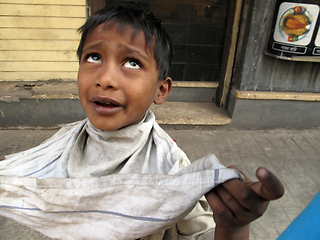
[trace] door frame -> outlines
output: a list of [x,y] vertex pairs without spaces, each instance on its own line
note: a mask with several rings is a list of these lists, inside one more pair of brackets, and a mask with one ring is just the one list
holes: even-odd
[[[220,74],[215,98],[216,104],[220,107],[227,108],[229,95],[231,90],[232,77],[234,72],[235,59],[237,50],[238,38],[239,33],[240,29],[242,15],[243,9],[247,9],[243,5],[250,5],[250,1],[242,0],[229,0],[230,4],[228,13],[227,26],[226,28],[227,30],[225,38],[224,48],[222,58]],[[87,15],[89,16],[106,5],[107,0],[87,0]]]
[[244,0],[230,0],[230,8],[227,23],[227,31],[225,39],[224,50],[222,58],[221,68],[219,80],[219,85],[217,91],[216,100],[216,104],[220,107],[227,108],[228,104],[228,100],[231,89],[232,77],[233,77],[235,60],[241,22],[242,13],[244,5]]

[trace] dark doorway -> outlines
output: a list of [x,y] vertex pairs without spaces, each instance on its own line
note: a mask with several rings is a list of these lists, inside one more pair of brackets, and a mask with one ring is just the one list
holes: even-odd
[[[186,0],[182,1],[174,0],[147,0],[143,1],[135,1],[135,3],[143,5],[147,9],[152,11],[156,17],[161,18],[164,27],[170,36],[173,43],[174,50],[174,54],[172,70],[170,75],[174,81],[190,81],[213,82],[218,82],[220,72],[227,25],[227,16],[229,5],[229,1],[225,0]],[[113,4],[119,2],[127,2],[116,0],[88,0],[89,14],[93,13],[107,5]]]

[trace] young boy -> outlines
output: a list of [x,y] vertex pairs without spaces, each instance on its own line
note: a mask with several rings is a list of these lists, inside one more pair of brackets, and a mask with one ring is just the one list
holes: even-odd
[[[37,148],[11,156],[0,163],[0,214],[11,217],[52,237],[64,239],[227,239],[249,239],[249,223],[263,214],[270,200],[277,199],[283,195],[283,187],[274,175],[262,167],[256,171],[259,182],[254,183],[245,177],[243,182],[237,171],[223,168],[212,155],[191,164],[185,155],[156,123],[152,112],[148,109],[152,103],[160,104],[165,101],[171,89],[172,79],[168,76],[172,53],[169,37],[162,28],[160,22],[150,13],[134,7],[124,7],[120,6],[102,10],[88,19],[86,23],[80,28],[82,35],[78,50],[79,62],[78,82],[80,102],[88,118],[81,122],[68,125],[51,138]],[[204,200],[196,201],[204,194],[213,212],[213,217]],[[23,177],[12,177],[18,175]]]

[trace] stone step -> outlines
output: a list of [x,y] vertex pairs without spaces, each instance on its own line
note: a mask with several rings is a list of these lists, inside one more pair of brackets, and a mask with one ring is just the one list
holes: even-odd
[[[76,81],[69,81],[49,80],[47,81],[37,81],[31,82],[15,81],[11,82],[5,81],[0,82],[0,101],[5,101],[9,102],[14,101],[19,101],[20,98],[45,99],[78,99],[78,89]],[[173,87],[167,101],[180,102],[212,102],[216,94],[218,83],[216,82],[173,82]]]
[[151,110],[155,113],[156,117],[158,123],[162,125],[191,125],[214,126],[224,126],[230,123],[231,119],[227,114],[225,109],[217,107],[216,103],[200,102],[171,102],[167,101],[160,105],[152,105]]
[[172,102],[213,102],[215,98],[217,90],[219,84],[216,82],[201,82],[193,81],[195,82],[189,81],[184,82],[180,81],[176,82],[174,80],[172,89],[167,100],[167,101]]
[[[85,116],[78,99],[77,86],[77,82],[51,81],[44,82],[0,82],[0,128],[55,128],[62,124],[83,119]],[[155,113],[158,123],[162,125],[188,125],[192,126],[196,125],[205,126],[223,126],[228,124],[231,120],[225,110],[216,106],[213,102],[213,98],[217,87],[217,83],[185,82],[175,84],[169,99],[163,105],[152,105],[150,109]]]

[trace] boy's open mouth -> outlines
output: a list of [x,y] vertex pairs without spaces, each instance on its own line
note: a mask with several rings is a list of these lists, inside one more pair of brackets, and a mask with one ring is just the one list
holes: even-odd
[[93,103],[95,104],[102,107],[119,107],[119,105],[111,103],[108,103],[96,101]]
[[92,98],[90,102],[91,102],[96,110],[100,112],[101,111],[107,111],[106,113],[110,111],[114,112],[115,111],[119,110],[123,108],[123,105],[116,101],[112,99],[107,98],[95,97],[93,98]]

